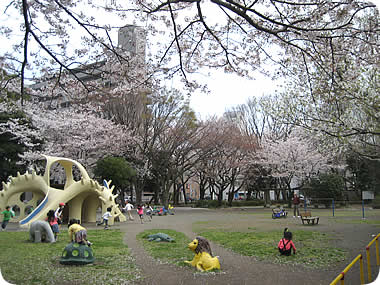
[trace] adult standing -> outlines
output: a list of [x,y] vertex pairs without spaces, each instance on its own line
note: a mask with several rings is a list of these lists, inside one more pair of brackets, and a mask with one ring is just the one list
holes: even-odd
[[296,193],[294,193],[293,201],[294,211],[294,216],[292,217],[298,217],[300,216],[299,209],[300,201],[301,203],[300,199]]
[[132,216],[131,212],[133,208],[134,208],[132,204],[127,200],[126,203],[126,207],[125,205],[124,210],[126,210],[128,217],[129,220],[134,220],[134,218]]

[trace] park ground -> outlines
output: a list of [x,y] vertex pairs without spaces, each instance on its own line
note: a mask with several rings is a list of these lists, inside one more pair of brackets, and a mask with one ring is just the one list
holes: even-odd
[[[360,208],[352,208],[338,209],[333,213],[331,209],[313,209],[311,214],[320,216],[320,221],[318,225],[311,226],[303,225],[299,218],[294,218],[290,212],[287,219],[271,219],[271,209],[251,208],[207,209],[189,208],[175,208],[175,215],[161,216],[155,216],[152,221],[141,224],[136,213],[135,220],[124,223],[116,223],[113,229],[119,229],[123,232],[124,242],[130,250],[137,267],[141,272],[140,278],[136,281],[127,281],[123,284],[149,284],[153,285],[186,284],[279,284],[283,285],[290,284],[296,285],[311,284],[328,284],[360,253],[364,254],[366,245],[380,232],[380,210],[365,209],[364,217]],[[201,230],[210,229],[221,230],[227,232],[248,232],[253,235],[259,232],[275,231],[282,230],[287,227],[294,232],[298,230],[315,231],[328,235],[330,245],[347,251],[346,257],[341,261],[323,268],[312,268],[300,265],[278,264],[268,260],[261,260],[251,256],[244,256],[211,241],[212,253],[220,258],[221,272],[201,273],[190,267],[181,267],[152,258],[145,250],[140,240],[135,237],[143,231],[153,229],[170,229],[185,234],[191,242]],[[359,266],[354,266],[347,275],[345,279],[345,284],[359,284]],[[8,231],[21,231],[16,224],[9,224]],[[104,230],[92,224],[84,224],[89,229]],[[373,266],[372,274],[373,278],[377,275],[377,269]],[[293,239],[297,247],[297,235]],[[372,265],[376,264],[372,253]]]

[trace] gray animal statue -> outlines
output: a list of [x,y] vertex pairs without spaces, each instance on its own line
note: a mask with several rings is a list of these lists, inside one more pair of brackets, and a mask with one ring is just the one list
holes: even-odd
[[168,235],[164,233],[157,233],[155,234],[149,235],[148,238],[149,241],[163,242],[174,242],[175,240]]
[[51,243],[55,242],[55,240],[54,235],[50,226],[48,222],[39,220],[38,220],[31,223],[29,231],[30,239],[32,241],[37,243],[43,241]]

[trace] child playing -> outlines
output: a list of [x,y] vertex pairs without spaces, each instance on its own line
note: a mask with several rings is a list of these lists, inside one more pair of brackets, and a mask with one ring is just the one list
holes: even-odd
[[1,230],[4,231],[9,221],[13,216],[14,218],[14,215],[12,211],[10,210],[10,206],[6,206],[6,210],[0,213],[4,215],[3,221],[1,226]]
[[150,205],[151,204],[147,203],[145,208],[146,210],[146,214],[149,218],[149,221],[152,221],[153,209]]
[[140,218],[141,223],[143,224],[144,216],[143,218],[144,214],[144,208],[143,206],[139,204],[137,208],[137,212]]
[[168,206],[168,212],[167,210],[168,214],[173,215],[174,215],[174,208],[170,203]]
[[123,209],[127,212],[128,218],[128,219],[133,221],[135,219],[132,216],[131,212],[133,207],[134,206],[130,203],[128,202],[130,201],[126,200],[126,205]]
[[56,216],[55,215],[55,211],[53,210],[49,210],[48,214],[47,212],[47,216],[46,220],[49,224],[51,228],[54,235],[55,241],[57,241],[57,237],[59,232],[58,220]]
[[59,225],[62,224],[62,216],[63,210],[65,206],[65,203],[59,203],[59,205],[55,212],[55,216],[57,219],[57,221]]
[[104,229],[108,229],[109,228],[108,223],[109,217],[112,217],[111,212],[111,207],[108,207],[106,212],[103,214],[102,218],[102,222],[97,224],[97,226],[105,224],[105,225]]
[[290,256],[291,255],[291,251],[293,248],[293,253],[296,254],[296,249],[294,244],[292,240],[292,234],[289,230],[288,232],[288,228],[285,228],[284,233],[284,237],[279,241],[278,246],[279,251],[281,254],[282,255]]
[[80,225],[80,221],[76,219],[72,219],[69,221],[68,228],[68,232],[70,240],[70,242],[74,242],[79,244],[83,244],[89,246],[90,246],[93,244],[87,240],[87,230],[83,227]]

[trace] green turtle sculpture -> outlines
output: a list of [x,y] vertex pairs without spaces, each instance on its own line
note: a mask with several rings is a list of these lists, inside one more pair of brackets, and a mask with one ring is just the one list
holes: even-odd
[[60,263],[66,265],[83,265],[93,263],[95,259],[93,255],[92,249],[86,245],[84,245],[76,243],[69,243],[65,248],[62,253],[62,255],[60,259]]
[[148,236],[148,240],[150,241],[163,242],[161,241],[168,242],[174,242],[175,240],[168,235],[164,233],[155,233],[157,234],[153,234]]

